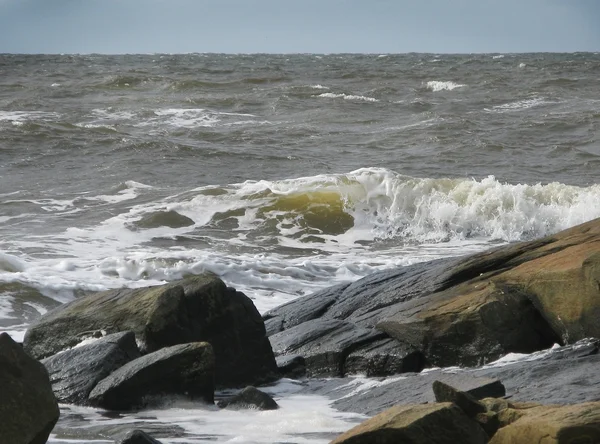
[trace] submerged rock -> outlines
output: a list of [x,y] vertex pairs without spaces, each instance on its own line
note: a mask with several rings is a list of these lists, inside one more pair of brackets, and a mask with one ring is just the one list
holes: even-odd
[[396,406],[389,409],[351,429],[334,440],[331,444],[395,444],[399,443],[416,444],[484,444],[488,442],[488,437],[478,423],[470,419],[462,410],[452,403],[439,403],[415,405]]
[[126,435],[123,439],[118,442],[118,444],[161,444],[161,442],[153,438],[145,432],[141,430],[133,430]]
[[57,401],[53,393],[47,372],[43,365],[24,352],[20,344],[16,343],[7,333],[0,333],[0,340],[0,441],[4,443],[17,444],[42,444],[46,442],[59,417],[59,410]]
[[89,395],[89,404],[112,410],[126,410],[143,406],[157,397],[167,395],[183,395],[202,400],[209,403],[214,403],[214,376],[215,360],[211,345],[207,343],[190,343],[168,347],[141,357],[130,362],[119,368],[97,384]]
[[171,345],[205,341],[212,344],[216,358],[216,383],[220,386],[242,386],[249,383],[256,384],[272,380],[277,377],[277,369],[273,353],[265,332],[264,323],[251,300],[242,293],[227,287],[215,274],[207,273],[161,286],[135,289],[120,289],[89,295],[63,305],[45,315],[29,328],[25,336],[24,347],[30,354],[39,359],[50,356],[60,351],[75,345],[95,331],[111,332],[134,331],[141,353],[149,353]]
[[132,224],[134,228],[150,229],[165,226],[171,228],[179,228],[193,225],[196,223],[190,218],[180,214],[172,210],[170,211],[159,211],[148,214]]
[[279,408],[278,404],[274,401],[272,397],[266,393],[261,391],[254,387],[250,386],[244,389],[234,396],[228,399],[218,402],[218,407],[235,410],[246,409],[269,410],[274,410]]
[[[384,374],[393,371],[403,371],[411,353],[420,363],[442,367],[455,366],[478,366],[511,352],[528,353],[548,348],[556,343],[572,343],[587,336],[600,336],[600,218],[539,240],[508,245],[466,257],[442,259],[375,273],[351,284],[340,285],[288,303],[265,314],[264,318],[278,354],[299,354],[306,357],[308,373],[319,374],[324,367],[322,360],[314,359],[315,351],[325,344],[336,344],[341,336],[347,338],[332,367],[366,374],[371,367]],[[401,358],[386,350],[370,360],[351,354],[356,350],[372,347],[369,343],[388,339],[396,342]],[[303,334],[306,339],[301,346],[279,347],[286,331]],[[332,327],[312,336],[302,333],[321,323]],[[355,339],[348,336],[349,331],[361,332]],[[394,365],[383,366],[379,363],[395,361]]]
[[124,332],[108,335],[92,343],[74,348],[45,359],[41,361],[48,371],[53,390],[59,402],[83,405],[87,403],[88,395],[98,382],[106,377],[113,371],[130,361],[140,356],[133,332]]

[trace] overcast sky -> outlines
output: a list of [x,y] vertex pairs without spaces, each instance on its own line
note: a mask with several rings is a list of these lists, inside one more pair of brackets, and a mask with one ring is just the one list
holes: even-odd
[[443,53],[565,51],[600,51],[600,0],[311,0],[0,0],[0,53],[133,53],[178,52],[277,53],[314,52],[318,53],[351,52],[386,53],[425,52]]

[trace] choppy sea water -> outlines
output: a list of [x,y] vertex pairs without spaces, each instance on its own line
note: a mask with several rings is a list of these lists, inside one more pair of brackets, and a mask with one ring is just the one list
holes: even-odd
[[[47,310],[90,291],[158,284],[210,269],[252,298],[261,312],[329,285],[360,278],[377,270],[477,251],[502,243],[536,238],[600,216],[600,54],[578,54],[386,55],[0,55],[0,329],[20,339],[29,323]],[[255,432],[243,427],[243,416],[182,404],[171,405],[155,412],[115,418],[94,410],[66,406],[54,441],[111,440],[130,422],[179,424],[177,430],[157,435],[166,442],[325,442],[357,418],[333,411],[323,398],[296,396],[291,382],[271,388],[285,407],[277,413],[255,413]]]

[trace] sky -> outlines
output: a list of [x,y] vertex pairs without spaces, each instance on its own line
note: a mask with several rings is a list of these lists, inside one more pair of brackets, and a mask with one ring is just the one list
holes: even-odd
[[600,51],[600,0],[304,0],[0,0],[0,53],[175,53],[204,52],[229,53],[395,53],[418,52],[443,53]]

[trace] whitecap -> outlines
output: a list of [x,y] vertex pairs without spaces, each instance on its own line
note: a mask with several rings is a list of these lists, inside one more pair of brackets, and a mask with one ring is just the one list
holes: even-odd
[[432,90],[433,92],[437,92],[446,90],[451,91],[457,88],[467,86],[463,84],[459,84],[451,81],[428,81],[426,85],[428,89]]
[[318,96],[318,97],[327,98],[341,98],[345,100],[365,101],[368,102],[379,102],[379,100],[371,97],[369,97],[358,95],[349,95],[342,93],[338,94],[334,93],[323,93],[319,95]]

